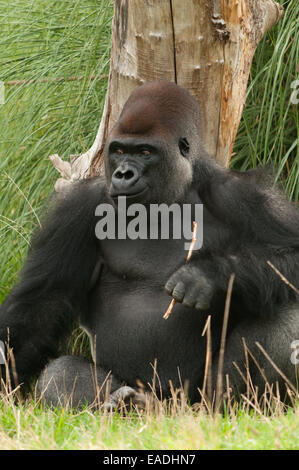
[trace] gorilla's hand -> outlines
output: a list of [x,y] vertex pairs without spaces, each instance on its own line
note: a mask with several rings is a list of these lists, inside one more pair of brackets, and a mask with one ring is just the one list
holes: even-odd
[[215,286],[204,274],[199,268],[191,264],[186,264],[180,268],[170,277],[165,286],[167,293],[173,297],[177,301],[188,307],[203,310],[209,307],[215,290]]

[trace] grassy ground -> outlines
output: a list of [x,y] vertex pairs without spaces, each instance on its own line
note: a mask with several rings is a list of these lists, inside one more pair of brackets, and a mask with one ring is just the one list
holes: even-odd
[[[48,155],[58,152],[63,158],[87,150],[93,141],[99,122],[105,94],[109,67],[112,0],[59,1],[33,0],[0,0],[0,80],[5,81],[5,104],[0,105],[0,226],[0,303],[6,295],[17,278],[17,273],[24,260],[32,232],[37,225],[42,203],[52,190],[57,175],[47,159]],[[260,411],[251,416],[246,410],[229,416],[212,418],[201,413],[196,415],[190,411],[141,416],[119,417],[103,416],[86,410],[80,413],[61,410],[49,411],[31,403],[16,406],[6,401],[0,403],[0,448],[64,448],[123,448],[127,449],[212,448],[299,448],[298,411],[290,411],[285,415],[278,411],[268,418]],[[299,51],[298,0],[282,2],[286,9],[284,17],[260,44],[254,59],[248,92],[247,104],[238,133],[232,165],[237,168],[246,169],[261,164],[273,164],[289,195],[295,200],[299,200],[299,107],[290,102],[292,80],[299,79]]]
[[299,437],[299,416],[298,411],[292,411],[282,414],[278,413],[270,418],[262,414],[255,412],[250,413],[246,412],[230,413],[227,417],[218,416],[211,416],[186,409],[173,413],[140,414],[132,413],[124,417],[119,414],[114,415],[86,410],[78,412],[62,409],[53,411],[44,409],[39,405],[29,403],[18,407],[11,404],[0,404],[0,450],[7,449],[91,449],[120,449],[124,450],[141,449],[153,450],[186,449],[255,449],[259,450],[270,449],[298,449]]

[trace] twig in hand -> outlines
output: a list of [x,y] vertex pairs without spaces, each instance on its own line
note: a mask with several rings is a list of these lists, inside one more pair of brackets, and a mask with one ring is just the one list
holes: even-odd
[[192,255],[194,248],[194,247],[196,240],[197,228],[197,224],[194,220],[193,225],[192,240],[190,246],[186,259],[186,261],[187,263],[190,259]]
[[[186,259],[186,261],[187,263],[190,259],[192,255],[193,249],[194,251],[194,247],[196,240],[197,224],[194,220],[193,225],[192,240],[190,246]],[[172,299],[167,310],[164,315],[163,318],[166,319],[169,317],[175,304],[175,299]]]
[[164,315],[163,318],[166,319],[169,317],[172,312],[172,310],[175,304],[175,299],[172,299],[169,305],[167,310]]

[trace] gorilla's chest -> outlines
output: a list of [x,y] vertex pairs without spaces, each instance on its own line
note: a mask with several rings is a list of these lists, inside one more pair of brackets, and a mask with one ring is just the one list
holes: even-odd
[[104,260],[104,267],[102,277],[102,281],[108,278],[121,280],[125,280],[129,283],[138,281],[142,283],[145,282],[163,286],[167,279],[179,266],[183,264],[188,252],[184,248],[184,240],[128,240],[105,240],[101,245],[101,249]]
[[169,379],[176,383],[178,379],[178,366],[182,375],[192,382],[198,379],[204,356],[204,343],[200,337],[207,317],[206,313],[187,308],[179,304],[175,305],[173,313],[168,320],[164,320],[163,316],[171,300],[163,288],[172,273],[185,262],[187,252],[184,248],[184,241],[176,240],[150,241],[146,240],[124,241],[105,241],[102,246],[104,264],[99,281],[90,296],[89,310],[82,319],[82,324],[95,339],[96,348],[94,352],[98,363],[105,369],[110,370],[120,378],[134,385],[137,376],[146,383],[151,382],[153,371],[151,364],[157,359],[159,372],[165,381],[162,388],[167,388]]

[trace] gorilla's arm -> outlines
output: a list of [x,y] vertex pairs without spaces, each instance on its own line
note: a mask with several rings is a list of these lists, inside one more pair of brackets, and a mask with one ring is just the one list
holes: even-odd
[[94,229],[95,225],[94,217],[96,205],[100,198],[101,185],[93,182],[81,182],[69,195],[55,204],[54,208],[50,210],[41,228],[34,238],[18,284],[13,289],[11,293],[1,306],[0,311],[0,339],[4,342],[9,341],[9,345],[13,350],[19,383],[28,381],[33,375],[39,372],[49,359],[56,356],[60,347],[67,339],[84,303],[86,295],[95,265],[99,259],[98,251]]
[[299,213],[279,192],[275,191],[259,171],[255,173],[254,171],[239,174],[218,168],[213,162],[203,172],[199,173],[198,191],[205,208],[224,226],[229,230],[230,236],[229,242],[220,239],[217,247],[214,240],[209,244],[209,237],[204,228],[203,248],[193,255],[190,262],[175,273],[166,284],[166,289],[176,300],[199,309],[207,307],[216,291],[226,292],[230,275],[235,272],[234,293],[242,298],[243,303],[258,314],[270,313],[275,304],[283,304],[295,299],[296,294],[273,270],[268,264],[268,260],[293,284],[298,288],[299,284]]

